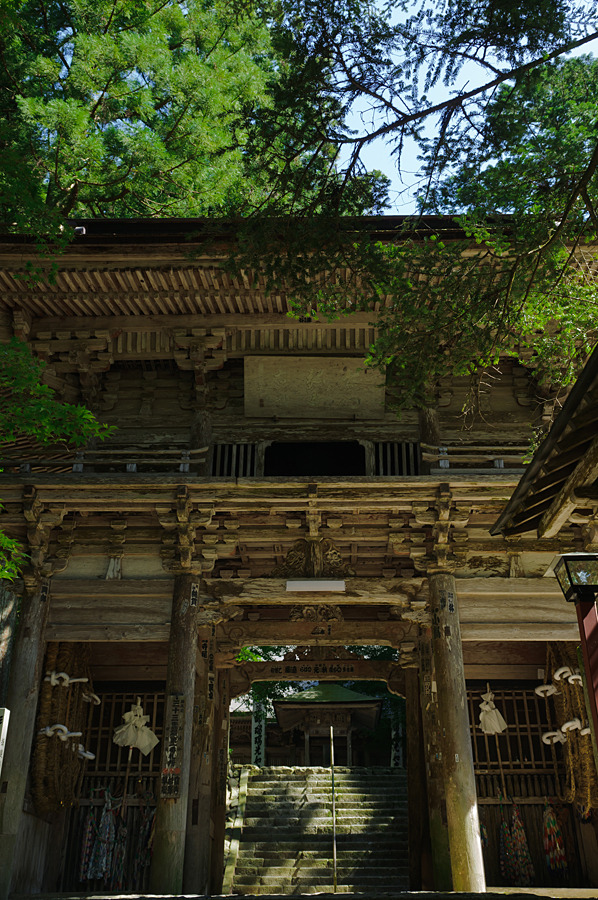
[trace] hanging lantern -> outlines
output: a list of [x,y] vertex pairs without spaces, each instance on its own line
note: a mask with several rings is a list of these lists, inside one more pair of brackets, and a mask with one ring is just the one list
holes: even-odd
[[566,600],[572,602],[582,599],[593,599],[598,591],[598,555],[590,553],[579,553],[575,554],[566,554],[561,557],[554,570],[557,579]]

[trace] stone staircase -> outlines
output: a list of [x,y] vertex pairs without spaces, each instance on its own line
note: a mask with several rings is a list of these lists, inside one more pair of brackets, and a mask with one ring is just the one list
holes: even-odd
[[[237,820],[230,834],[230,849],[222,893],[251,895],[264,894],[300,894],[332,891],[333,875],[331,772],[329,768],[243,767]],[[337,839],[337,891],[345,893],[398,893],[408,889],[407,784],[405,770],[387,768],[335,767]]]

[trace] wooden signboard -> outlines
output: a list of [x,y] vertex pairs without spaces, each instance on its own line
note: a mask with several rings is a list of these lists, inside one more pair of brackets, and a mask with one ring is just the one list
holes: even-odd
[[244,365],[245,391],[245,415],[253,417],[273,416],[299,418],[341,418],[354,417],[358,419],[380,418],[384,415],[385,393],[384,377],[378,370],[366,367],[363,358],[309,357],[277,356],[273,357],[246,357]]
[[166,700],[166,707],[162,764],[160,782],[160,796],[164,798],[179,798],[181,791],[181,781],[185,720],[185,698],[183,694],[168,694]]

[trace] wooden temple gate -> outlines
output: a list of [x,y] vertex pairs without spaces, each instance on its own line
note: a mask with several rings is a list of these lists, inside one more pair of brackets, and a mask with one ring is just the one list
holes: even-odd
[[[410,845],[414,889],[429,829],[439,889],[483,890],[484,878],[466,680],[499,684],[512,691],[538,683],[548,642],[576,642],[576,614],[563,602],[554,578],[544,578],[558,552],[584,546],[585,532],[574,522],[556,537],[490,535],[489,530],[518,483],[529,425],[543,415],[531,374],[507,359],[486,399],[483,417],[464,434],[461,414],[468,379],[439,384],[429,409],[392,412],[392,386],[362,364],[375,332],[368,314],[356,314],[341,324],[289,320],[286,293],[267,293],[262,279],[228,275],[220,266],[228,247],[221,235],[212,246],[187,240],[188,222],[89,223],[60,260],[56,281],[23,282],[24,248],[17,240],[0,244],[3,286],[0,298],[0,338],[21,337],[47,364],[47,381],[64,399],[84,403],[118,431],[105,444],[74,453],[21,442],[3,453],[1,526],[25,542],[30,556],[22,581],[3,590],[4,661],[10,660],[10,679],[4,703],[12,713],[0,781],[0,892],[55,890],[64,845],[65,810],[39,812],[31,801],[25,759],[42,726],[39,693],[48,691],[44,659],[48,647],[80,644],[98,694],[158,696],[163,723],[153,861],[147,888],[156,893],[219,891],[223,867],[229,701],[254,676],[233,662],[241,647],[278,644],[325,649],[382,644],[396,649],[396,660],[383,678],[408,701],[408,757],[414,784],[429,800],[428,826],[411,804]],[[132,810],[143,808],[128,784]],[[393,218],[376,224],[392,235]],[[49,685],[59,699],[66,684]],[[149,763],[141,779],[156,777]],[[11,610],[20,607],[17,631]]]

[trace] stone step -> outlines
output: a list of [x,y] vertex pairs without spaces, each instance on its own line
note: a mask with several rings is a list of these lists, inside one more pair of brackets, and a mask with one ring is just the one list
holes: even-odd
[[[281,787],[285,787],[292,790],[311,789],[317,790],[330,788],[332,779],[329,775],[326,779],[290,781],[286,779],[250,780],[248,786],[250,790],[256,790],[277,789]],[[389,787],[398,788],[404,788],[407,784],[407,779],[397,779],[385,778],[373,782],[340,780],[335,777],[335,786],[342,790],[351,791],[383,791]]]
[[[242,839],[250,841],[263,841],[268,834],[272,842],[276,843],[279,838],[288,840],[299,836],[300,832],[296,830],[277,827],[276,835],[272,835],[272,829],[255,827],[242,831]],[[353,835],[357,838],[374,840],[378,830],[373,830],[369,824],[358,824],[349,826],[337,826],[336,830],[337,836]],[[302,832],[307,838],[315,835],[326,836],[333,836],[333,825],[316,825],[302,828]]]
[[[331,835],[327,833],[291,836],[290,840],[264,840],[262,835],[255,840],[249,840],[247,835],[242,835],[241,849],[261,855],[266,851],[283,852],[287,854],[309,850],[317,851],[318,847],[329,846],[331,841]],[[406,845],[407,839],[406,832],[394,835],[386,833],[379,834],[373,833],[367,835],[350,833],[337,835],[337,852],[356,851],[362,848],[364,853],[373,849],[387,852],[391,852]]]
[[[294,769],[275,767],[270,770],[256,769],[250,778],[232,891],[239,895],[292,895],[333,892],[331,770],[324,768]],[[398,893],[408,888],[407,785],[405,772],[392,769],[378,770],[346,768],[335,770],[335,783],[338,893],[376,894]]]
[[[331,814],[332,808],[331,802],[325,803],[314,803],[308,801],[300,803],[246,803],[246,814],[252,818],[274,814],[278,816],[289,815],[320,815]],[[405,804],[389,803],[380,803],[379,805],[365,804],[339,803],[337,800],[336,807],[337,816],[342,817],[348,815],[366,815],[370,817],[394,815],[404,809]]]
[[[291,884],[284,886],[284,890],[273,891],[271,885],[256,885],[238,886],[234,888],[233,894],[238,895],[253,896],[285,894],[290,895],[313,894],[325,894],[332,895],[332,882],[321,884],[310,885],[302,884]],[[388,884],[383,883],[373,887],[350,884],[337,884],[336,893],[351,894],[370,894],[374,900],[378,898],[380,894],[387,894],[398,895],[408,891],[408,883],[406,879]],[[448,900],[449,895],[444,895]]]
[[[292,814],[280,815],[271,811],[265,816],[248,815],[245,819],[245,826],[284,827],[324,824],[332,823],[332,810],[325,810],[316,814],[310,809],[304,811],[296,810]],[[344,812],[343,816],[337,816],[337,824],[347,825],[374,824],[381,830],[385,827],[403,824],[407,821],[403,812],[392,815],[371,815],[352,812]]]
[[[260,779],[250,779],[247,784],[252,788],[260,789],[279,786],[285,786],[296,789],[306,786],[312,788],[325,788],[330,786],[332,779],[330,773],[328,776],[317,779],[299,779],[293,780],[284,778]],[[386,777],[369,781],[362,779],[357,780],[341,779],[335,776],[335,785],[348,790],[380,790],[387,786],[399,787],[404,786],[408,783],[406,778],[395,779],[390,777]]]
[[[313,848],[308,847],[297,852],[296,844],[286,850],[267,848],[257,851],[243,848],[239,850],[238,858],[240,865],[244,862],[267,865],[274,864],[278,865],[295,864],[299,861],[331,858],[331,848],[329,843],[328,849],[324,846]],[[355,864],[363,861],[369,864],[400,860],[407,853],[408,843],[405,838],[402,844],[384,849],[365,848],[361,849],[345,850],[337,848],[337,859],[348,864]]]
[[[332,793],[330,789],[318,792],[308,789],[293,791],[282,789],[276,792],[266,791],[248,791],[247,798],[249,803],[293,803],[305,801],[326,803],[331,801]],[[407,790],[402,788],[397,791],[386,791],[377,793],[369,792],[358,792],[352,793],[340,790],[335,790],[335,798],[343,803],[370,804],[406,802],[407,796]]]
[[[291,872],[287,874],[277,873],[243,875],[242,873],[235,876],[235,886],[244,889],[254,886],[269,885],[271,894],[285,893],[287,888],[291,885],[301,885],[328,884],[330,890],[334,879],[332,868],[326,869],[314,870],[313,874]],[[382,885],[394,885],[396,890],[399,886],[407,886],[409,879],[407,868],[376,877],[370,873],[351,872],[337,873],[337,884],[349,884],[362,889],[368,889],[375,891]]]
[[[247,883],[248,879],[257,879],[266,877],[281,879],[293,877],[302,879],[332,877],[333,873],[332,860],[318,862],[314,860],[306,860],[295,866],[275,866],[263,868],[258,866],[238,867],[238,871],[236,876],[240,883]],[[364,877],[371,877],[392,879],[396,877],[404,877],[407,871],[407,865],[397,866],[376,867],[375,872],[366,867],[337,865],[337,877],[345,881],[352,879]]]
[[[311,790],[291,791],[282,789],[276,792],[268,791],[248,791],[247,798],[249,803],[295,803],[305,801],[327,803],[332,799],[332,793],[330,789],[318,792]],[[393,803],[406,802],[408,794],[406,788],[395,791],[386,791],[377,793],[369,792],[358,792],[352,793],[344,791],[335,790],[335,797],[338,801],[360,805],[364,803],[372,804],[383,803]]]

